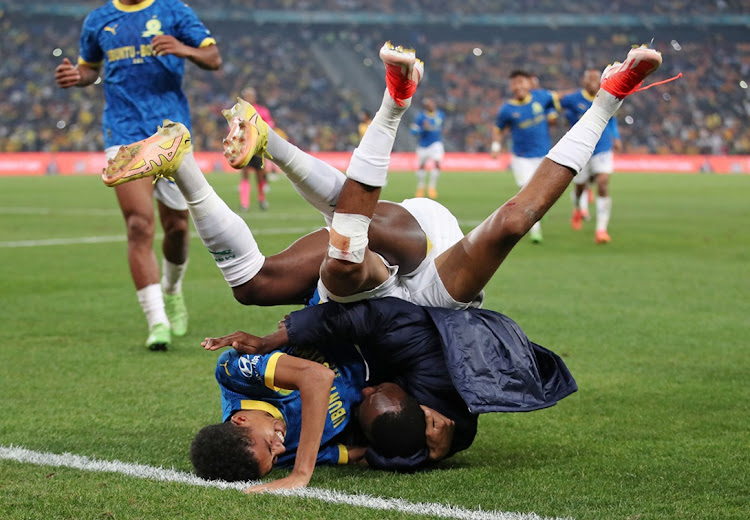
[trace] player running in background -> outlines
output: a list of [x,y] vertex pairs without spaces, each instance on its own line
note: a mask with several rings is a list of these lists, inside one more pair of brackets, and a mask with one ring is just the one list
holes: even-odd
[[[532,76],[526,71],[516,70],[510,73],[510,89],[514,98],[501,106],[498,112],[493,130],[493,141],[491,147],[492,156],[496,157],[501,149],[501,141],[509,132],[511,137],[511,169],[516,183],[521,189],[526,185],[549,151],[551,146],[548,118],[552,112],[560,109],[557,96],[554,92],[546,90],[532,90],[533,85]],[[540,243],[542,239],[541,225],[537,221],[529,232],[530,239],[535,243]]]
[[[426,187],[428,197],[435,200],[438,196],[437,187],[441,164],[445,152],[442,137],[443,127],[445,120],[445,115],[443,111],[438,109],[434,98],[424,98],[423,103],[423,110],[418,113],[410,129],[411,133],[417,136],[418,142],[416,150],[418,165],[416,173],[417,180],[416,197],[424,197]],[[427,173],[426,166],[431,160],[432,166],[429,173],[429,182],[427,182]]]
[[[75,66],[66,58],[55,70],[55,80],[61,88],[89,86],[97,81],[102,70],[106,104],[103,115],[103,127],[106,156],[111,162],[121,146],[149,137],[166,118],[178,119],[189,127],[190,117],[188,102],[181,88],[186,58],[203,69],[216,70],[221,66],[221,57],[214,39],[192,10],[180,0],[114,0],[90,13],[84,22],[80,40],[80,58]],[[174,183],[161,179],[154,183],[149,178],[116,187],[116,194],[127,228],[127,256],[138,299],[147,320],[149,331],[146,346],[152,350],[166,350],[172,335],[181,336],[187,332],[188,316],[182,292],[182,282],[188,260],[189,230],[187,204]],[[184,154],[179,170],[201,173],[189,146],[180,148],[181,138],[164,149],[169,158]],[[154,197],[157,201],[161,224],[164,230],[162,271],[161,282],[158,263],[153,247],[155,231]],[[135,157],[142,152],[141,148],[131,150]]]
[[[610,175],[613,171],[613,151],[620,151],[622,147],[617,124],[617,120],[613,117],[609,122],[596,146],[589,162],[574,179],[574,206],[571,222],[573,229],[580,230],[585,216],[581,203],[587,196],[583,191],[593,180],[597,186],[596,211],[596,221],[595,242],[600,244],[609,243],[611,239],[608,233],[608,227],[611,211],[612,202],[609,192],[609,181]],[[571,125],[575,124],[590,107],[600,87],[601,72],[595,69],[587,69],[581,79],[582,89],[562,97],[560,103],[566,117]]]
[[[259,156],[252,158],[246,167],[241,170],[241,177],[239,187],[239,192],[241,211],[248,211],[250,207],[251,188],[249,178],[250,173],[254,171],[256,176],[257,194],[258,203],[261,210],[267,210],[269,206],[266,197],[269,188],[267,180],[267,175],[264,158]],[[257,104],[257,93],[254,88],[248,87],[241,92],[242,98],[246,100],[256,107],[259,115],[272,129],[275,128],[275,123],[271,116],[270,111],[267,107]]]

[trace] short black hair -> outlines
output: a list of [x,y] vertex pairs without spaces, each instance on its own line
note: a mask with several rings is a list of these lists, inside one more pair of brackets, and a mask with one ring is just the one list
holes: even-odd
[[516,77],[523,77],[531,79],[534,76],[526,70],[517,69],[515,70],[514,70],[510,73],[509,78],[512,79]]
[[190,455],[197,476],[206,480],[243,481],[256,480],[263,477],[257,460],[252,450],[253,443],[247,434],[247,429],[228,422],[206,426],[199,431],[191,444]]
[[426,427],[425,415],[418,402],[414,397],[404,393],[404,397],[401,401],[401,409],[397,412],[379,414],[370,425],[370,431],[366,433],[370,442],[370,447],[385,457],[406,457],[414,454],[427,446],[425,433]]

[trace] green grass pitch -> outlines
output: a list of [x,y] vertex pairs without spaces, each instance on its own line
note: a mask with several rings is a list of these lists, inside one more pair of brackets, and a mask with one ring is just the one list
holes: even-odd
[[[562,355],[578,382],[580,391],[550,409],[527,414],[483,415],[475,445],[431,471],[406,476],[354,468],[319,468],[310,486],[478,509],[589,519],[747,519],[750,509],[750,176],[614,175],[611,244],[596,246],[592,221],[575,233],[568,224],[571,202],[566,194],[543,220],[544,244],[522,240],[487,288],[486,307],[506,313],[520,323],[532,339]],[[212,376],[217,354],[204,352],[198,344],[203,337],[239,330],[268,333],[290,308],[255,308],[238,305],[195,234],[184,289],[191,316],[190,331],[165,353],[149,353],[142,345],[147,331],[127,269],[123,225],[113,193],[94,177],[0,178],[0,313],[5,340],[0,348],[0,444],[191,471],[187,447],[200,426],[220,420],[219,392]],[[293,498],[257,496],[101,473],[0,460],[0,519],[311,518],[412,518],[416,516]],[[322,222],[283,179],[271,184],[269,212],[252,209],[245,217],[265,254],[273,254]],[[509,173],[444,173],[439,181],[440,200],[454,212],[468,231],[515,192]],[[382,197],[397,201],[413,194],[414,175],[395,174]],[[221,196],[237,207],[237,175],[213,174],[208,177]],[[97,243],[65,242],[86,237],[106,237]]]

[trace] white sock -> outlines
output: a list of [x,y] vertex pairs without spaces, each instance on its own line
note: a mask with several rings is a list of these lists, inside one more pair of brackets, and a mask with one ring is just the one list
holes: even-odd
[[304,152],[278,135],[273,130],[269,129],[267,149],[273,160],[287,176],[298,193],[309,203],[321,212],[329,225],[340,193],[346,178],[342,172],[330,165]]
[[189,201],[195,198],[196,194],[204,190],[208,183],[203,173],[196,162],[192,151],[185,155],[179,169],[174,176],[175,182],[186,200]]
[[611,212],[612,201],[611,197],[597,197],[596,202],[597,211],[596,220],[596,230],[607,230]]
[[359,145],[354,151],[347,172],[347,176],[352,179],[368,186],[381,187],[385,185],[395,136],[403,114],[410,104],[410,100],[406,100],[406,106],[401,107],[396,104],[386,89],[381,106],[366,131]]
[[141,289],[136,292],[138,300],[146,317],[149,329],[159,322],[169,326],[169,322],[165,310],[161,286],[158,283],[149,285]]
[[434,168],[430,171],[429,188],[434,189],[436,189],[439,176],[439,170]]
[[587,188],[582,194],[579,200],[579,207],[582,211],[587,212],[588,212],[589,208],[589,191],[587,191],[591,188]]
[[607,123],[621,105],[623,101],[616,98],[604,90],[600,89],[591,106],[580,119],[560,140],[550,151],[547,155],[548,159],[579,172],[585,165],[589,161]]
[[182,264],[175,264],[169,261],[165,258],[162,258],[162,271],[161,286],[164,293],[172,295],[181,293],[182,289],[182,282],[188,264],[187,260]]
[[539,221],[537,221],[530,229],[530,233],[540,233],[541,231],[541,225]]
[[419,169],[416,171],[417,185],[417,189],[424,189],[426,185],[427,173],[425,169]]
[[263,265],[265,258],[261,253],[251,232],[244,220],[228,207],[226,203],[218,196],[208,182],[190,153],[186,155],[175,177],[175,182],[188,203],[188,208],[196,229],[203,243],[211,253],[229,285],[233,287],[243,284],[256,275]]

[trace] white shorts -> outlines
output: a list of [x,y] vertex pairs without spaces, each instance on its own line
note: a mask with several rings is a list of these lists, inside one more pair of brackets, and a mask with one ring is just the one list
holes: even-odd
[[579,173],[574,178],[574,183],[580,185],[585,184],[597,174],[604,174],[608,175],[614,172],[614,156],[612,151],[607,151],[605,152],[601,152],[592,156],[589,161]]
[[417,147],[416,151],[419,167],[423,167],[430,159],[436,163],[440,163],[443,159],[445,152],[443,142],[437,141],[426,147]]
[[539,157],[529,158],[512,155],[510,165],[516,184],[520,189],[526,185],[542,162],[545,157]]
[[396,297],[419,305],[445,308],[460,309],[471,307],[481,307],[484,297],[483,291],[471,302],[458,302],[450,296],[438,274],[434,261],[439,255],[458,242],[464,236],[455,217],[444,206],[433,200],[425,198],[406,199],[400,204],[413,215],[424,232],[428,241],[428,251],[425,258],[416,269],[407,275],[398,275],[398,266],[388,266],[390,275],[387,280],[374,289],[345,297],[332,296],[319,279],[318,290],[321,301],[333,300],[341,303],[345,303],[375,298]]
[[[184,211],[188,209],[187,203],[175,183],[166,179],[159,179],[154,187],[154,197],[168,207],[174,210],[179,210]],[[112,146],[105,149],[106,159],[108,160],[115,157],[121,146]]]

